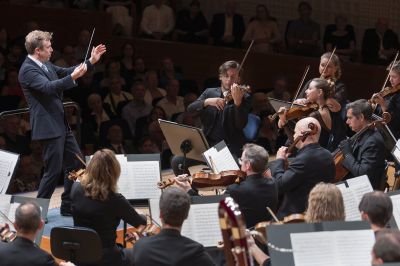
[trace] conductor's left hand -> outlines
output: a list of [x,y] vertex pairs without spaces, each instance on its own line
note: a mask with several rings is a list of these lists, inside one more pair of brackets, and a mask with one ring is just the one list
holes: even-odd
[[101,44],[97,46],[92,48],[91,55],[90,59],[89,60],[92,65],[98,62],[100,58],[106,51],[106,46],[102,44]]

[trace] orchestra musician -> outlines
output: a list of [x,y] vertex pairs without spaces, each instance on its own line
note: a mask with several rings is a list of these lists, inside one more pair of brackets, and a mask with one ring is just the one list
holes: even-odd
[[[64,165],[66,175],[72,170],[78,169],[81,165],[75,157],[75,154],[81,154],[76,140],[66,119],[62,101],[63,95],[63,91],[77,86],[76,80],[85,74],[88,69],[92,69],[94,64],[98,62],[100,58],[106,51],[105,45],[100,45],[93,47],[90,58],[78,66],[74,66],[69,68],[62,68],[54,65],[49,61],[53,52],[51,40],[52,40],[52,33],[36,30],[29,33],[25,39],[25,45],[28,55],[20,69],[18,78],[29,107],[30,117],[30,124],[32,128],[32,140],[39,140],[43,148],[44,173],[39,186],[37,197],[50,199],[56,187]],[[60,211],[62,215],[69,216],[71,215],[70,197],[69,197],[72,184],[73,183],[64,176],[64,190]]]
[[295,144],[298,151],[295,157],[288,163],[288,158],[290,154],[287,147],[282,147],[278,150],[275,161],[270,165],[272,175],[277,185],[278,193],[284,198],[278,210],[277,217],[280,219],[291,214],[302,213],[306,210],[307,198],[310,191],[318,182],[331,182],[335,175],[335,168],[333,158],[330,152],[320,146],[318,142],[321,129],[319,122],[314,118],[308,117],[300,120],[296,123],[295,131],[294,135],[295,139],[302,136],[305,132],[309,130],[309,123],[313,124],[317,126],[317,130],[316,134],[311,134],[307,136],[305,140],[301,140]]
[[16,210],[14,226],[17,231],[17,237],[12,242],[8,243],[0,242],[0,264],[3,266],[23,266],[27,265],[32,266],[44,266],[42,265],[51,266],[74,266],[74,264],[67,262],[56,263],[54,259],[51,255],[34,244],[35,239],[37,235],[44,226],[44,222],[41,218],[41,211],[38,205],[33,202],[27,202],[19,205]]
[[[242,155],[239,161],[242,171],[246,173],[246,177],[244,181],[230,185],[226,189],[225,193],[230,195],[238,205],[244,217],[247,227],[252,227],[259,222],[271,220],[270,214],[266,211],[266,207],[270,207],[272,211],[276,211],[278,204],[278,196],[275,183],[266,169],[268,162],[268,153],[263,147],[250,143],[244,145]],[[185,190],[191,195],[198,195],[197,191],[192,189],[188,181],[180,181],[177,177],[175,181],[177,185]],[[267,175],[263,173],[267,171]]]
[[[380,189],[385,167],[385,150],[384,141],[381,133],[374,128],[369,128],[351,144],[349,140],[344,140],[340,143],[339,147],[345,157],[341,165],[349,171],[349,173],[345,178],[358,177],[356,176],[367,175],[374,189]],[[359,99],[347,105],[347,118],[346,122],[352,131],[358,132],[366,128],[372,121],[372,107],[365,99]]]
[[205,248],[201,244],[181,235],[181,231],[184,220],[188,217],[190,206],[190,199],[189,195],[179,188],[171,187],[164,190],[161,195],[159,203],[160,213],[160,217],[162,224],[161,232],[155,236],[142,238],[137,241],[132,249],[126,249],[125,252],[129,265],[136,266],[144,265],[149,266],[165,265],[166,266],[184,266],[188,265],[195,266],[208,266],[215,265],[210,256],[205,252]]
[[385,228],[392,216],[393,212],[393,206],[391,198],[387,194],[380,191],[375,191],[364,194],[360,202],[358,207],[361,214],[362,220],[370,222],[371,228],[375,233]]
[[93,229],[99,234],[102,243],[103,253],[102,260],[94,265],[124,265],[124,258],[122,250],[116,244],[116,230],[121,221],[121,219],[135,227],[142,225],[146,225],[146,220],[143,216],[138,214],[125,197],[117,192],[117,182],[121,172],[120,165],[112,151],[107,149],[103,149],[96,152],[88,164],[82,177],[80,182],[74,182],[71,191],[73,221],[75,226],[81,226]]
[[[309,88],[305,91],[306,95],[306,101],[309,103],[318,103],[319,109],[311,113],[309,116],[317,119],[321,126],[321,131],[319,141],[320,145],[330,151],[334,151],[342,140],[346,138],[346,128],[344,123],[340,116],[340,106],[333,108],[328,106],[327,102],[331,95],[331,88],[329,84],[326,80],[319,78],[313,78],[309,84]],[[279,116],[278,125],[281,128],[287,124],[285,111]]]
[[[394,135],[396,139],[400,138],[400,93],[396,92],[385,97],[383,97],[378,93],[373,94],[372,98],[374,102],[380,105],[382,112],[389,112],[391,116],[391,119],[388,125]],[[393,62],[394,64],[390,71],[389,76],[389,80],[391,85],[390,89],[394,90],[395,88],[400,86],[400,61],[396,61],[398,62]]]
[[380,264],[389,265],[394,265],[399,264],[394,262],[400,262],[400,233],[398,230],[390,229],[381,229],[376,235],[376,241],[373,247],[372,252],[372,265],[382,265]]
[[[242,147],[246,142],[243,130],[247,123],[248,117],[251,107],[251,96],[244,89],[237,85],[240,81],[240,64],[235,61],[227,61],[220,66],[219,71],[219,78],[222,86],[214,88],[208,88],[201,94],[197,100],[190,104],[186,109],[190,112],[195,112],[199,113],[204,133],[210,146],[213,146],[219,142],[224,140],[232,153],[238,157],[240,156]],[[182,162],[182,157],[175,156],[172,160],[171,165],[176,176],[183,173],[188,173],[187,169],[179,169]],[[233,100],[226,102],[224,98],[225,94],[230,92]],[[200,164],[198,161],[188,160],[186,166]]]

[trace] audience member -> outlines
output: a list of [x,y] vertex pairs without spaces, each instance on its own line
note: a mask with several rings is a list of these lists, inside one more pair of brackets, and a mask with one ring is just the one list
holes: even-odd
[[272,91],[267,93],[267,97],[285,101],[289,101],[291,100],[291,96],[288,90],[287,78],[282,76],[280,76],[275,80],[273,89]]
[[286,36],[288,48],[289,52],[296,55],[311,56],[318,56],[320,49],[319,45],[320,37],[320,26],[318,23],[311,19],[312,8],[310,4],[305,1],[301,1],[298,6],[299,18],[288,22]]
[[164,109],[158,106],[155,106],[151,111],[149,116],[145,117],[138,118],[136,122],[136,124],[135,135],[136,139],[140,139],[145,136],[149,135],[148,127],[151,122],[156,121],[160,119],[166,120],[167,118]]
[[387,223],[388,223],[392,216],[393,210],[393,205],[391,199],[387,194],[380,191],[375,191],[364,194],[360,202],[358,207],[361,214],[362,220],[370,222],[372,231],[376,232],[386,227]]
[[324,37],[325,50],[328,52],[332,52],[335,47],[336,47],[335,53],[338,54],[341,59],[347,61],[353,60],[356,52],[355,47],[356,43],[354,30],[352,25],[347,24],[347,19],[344,15],[339,15],[335,17],[335,25],[328,25],[325,30]]
[[114,35],[121,36],[130,37],[132,33],[132,29],[133,19],[130,13],[131,5],[133,4],[131,0],[122,0],[114,1],[100,0],[100,10],[105,10],[106,12],[111,14],[113,30],[112,31]]
[[128,92],[122,90],[122,86],[121,81],[118,77],[114,77],[110,79],[110,83],[109,92],[105,98],[104,99],[104,103],[108,104],[110,107],[113,114],[119,117],[121,114],[121,110],[125,104],[132,100],[133,98],[132,94]]
[[90,41],[91,33],[86,29],[82,30],[81,30],[78,37],[78,42],[74,48],[75,54],[75,58],[80,62],[84,60],[85,58],[88,47]]
[[62,57],[55,61],[54,64],[58,66],[66,68],[77,65],[79,63],[75,56],[74,48],[70,45],[65,45],[62,51]]
[[398,36],[393,30],[389,28],[389,23],[388,19],[384,18],[378,18],[374,27],[376,28],[366,29],[363,37],[362,46],[362,50],[361,50],[364,63],[374,64],[387,65],[392,61],[397,51],[400,47]]
[[192,0],[190,3],[189,9],[185,9],[180,11],[177,16],[173,39],[184,42],[193,43],[202,43],[204,44],[208,42],[209,33],[208,24],[205,17],[200,9],[200,0]]
[[163,89],[158,87],[158,77],[157,72],[153,70],[150,70],[145,73],[144,83],[146,88],[144,99],[147,104],[150,104],[154,106],[156,102],[157,102],[162,98],[166,96],[166,91]]
[[143,36],[151,38],[158,40],[164,39],[168,39],[175,25],[173,10],[168,6],[164,4],[165,0],[154,0],[154,4],[149,6],[144,9],[142,19],[140,26]]
[[18,80],[18,69],[12,68],[11,68],[7,70],[5,78],[5,83],[3,88],[1,92],[1,95],[7,95],[18,96],[21,100],[25,99],[25,98],[23,94],[22,89]]
[[142,57],[136,57],[134,60],[133,71],[134,69],[133,76],[133,80],[140,80],[144,81],[145,79],[145,75],[147,70],[145,64],[144,58]]
[[7,150],[15,153],[23,155],[27,155],[30,153],[28,145],[28,139],[24,136],[20,134],[20,128],[21,120],[19,116],[14,115],[12,116],[6,116],[2,122],[4,133],[1,135],[5,138]]
[[337,187],[336,185],[327,183],[318,183],[310,192],[308,198],[308,205],[305,215],[305,219],[307,223],[315,223],[327,221],[345,221],[345,212],[344,203],[341,191]]
[[150,266],[157,265],[180,266],[188,265],[195,266],[208,266],[215,265],[211,258],[206,252],[202,245],[188,238],[181,235],[181,231],[184,220],[188,217],[190,206],[190,198],[185,192],[178,188],[171,187],[162,192],[159,203],[160,213],[160,217],[162,224],[162,228],[160,233],[152,237],[145,237],[136,242],[133,249],[124,250],[130,265],[146,265]]
[[167,93],[165,97],[158,101],[157,106],[159,106],[163,108],[167,116],[167,119],[171,120],[171,117],[175,114],[185,111],[184,100],[183,96],[178,96],[179,90],[179,81],[175,79],[170,79],[167,83],[166,89]]
[[259,52],[272,52],[274,44],[280,41],[280,35],[276,21],[271,17],[268,10],[266,6],[262,4],[258,4],[256,8],[256,16],[254,20],[250,22],[243,37],[243,42],[249,43],[254,39],[254,51]]
[[122,118],[128,122],[132,137],[135,137],[136,121],[139,117],[144,117],[149,115],[152,109],[152,106],[144,101],[145,87],[143,83],[138,81],[133,84],[131,91],[133,96],[133,100],[128,103],[123,107],[122,112]]
[[121,49],[121,57],[119,61],[120,63],[120,72],[126,83],[127,88],[131,88],[135,78],[135,56],[134,58],[135,53],[135,49],[133,43],[129,42],[125,42],[127,43],[124,43]]
[[161,64],[162,64],[158,74],[159,82],[159,86],[162,88],[166,88],[166,86],[169,80],[174,79],[178,80],[180,82],[183,78],[183,76],[181,72],[178,67],[175,66],[173,60],[169,57],[167,56],[162,59]]
[[244,21],[242,15],[236,13],[236,6],[237,2],[234,0],[228,0],[226,3],[226,8],[225,13],[218,13],[213,16],[211,25],[210,29],[211,31],[211,35],[214,39],[214,43],[219,46],[236,47],[240,47],[243,35],[245,31],[245,26]]
[[107,130],[107,140],[108,142],[105,147],[111,150],[116,154],[130,154],[134,153],[134,152],[133,148],[129,145],[125,144],[124,139],[124,135],[121,126],[116,123],[110,126]]
[[121,72],[121,66],[119,61],[114,59],[107,63],[106,68],[103,79],[100,82],[100,88],[110,88],[111,86],[111,80],[115,78],[119,80],[122,87],[123,88],[127,87],[126,86],[126,82],[124,78],[122,77]]
[[137,145],[137,149],[140,154],[147,154],[158,153],[160,152],[153,141],[152,140],[149,136],[145,136],[139,140]]

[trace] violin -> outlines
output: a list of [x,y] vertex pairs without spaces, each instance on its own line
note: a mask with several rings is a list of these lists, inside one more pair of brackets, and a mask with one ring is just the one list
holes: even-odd
[[[131,244],[135,244],[137,240],[138,240],[143,237],[148,237],[156,235],[161,232],[161,226],[148,216],[150,219],[147,224],[146,226],[141,226],[137,228],[135,232],[129,232],[125,234],[125,240],[126,242],[130,242]],[[139,237],[139,239],[136,237],[134,233],[136,233]]]
[[[239,85],[235,84],[232,86],[235,86],[239,88],[246,93],[251,93],[251,89],[250,86],[246,85]],[[230,90],[224,92],[224,99],[226,103],[227,103],[233,100],[231,92],[231,88]]]
[[286,112],[286,119],[287,121],[295,119],[302,118],[307,116],[313,112],[319,109],[319,105],[316,103],[308,103],[305,105],[293,105],[290,109],[286,110],[280,111],[270,116],[270,120],[275,120],[278,115],[283,114]]
[[[238,170],[226,170],[228,171],[223,171],[218,174],[211,173],[207,172],[199,172],[192,175],[193,176],[178,177],[178,180],[183,181],[189,181],[193,187],[201,189],[202,188],[227,187],[226,186],[236,183],[239,183],[245,179],[246,173],[242,171]],[[164,189],[169,186],[175,184],[175,179],[171,178],[157,183],[157,187],[160,189]]]
[[[387,87],[382,90],[376,94],[380,95],[383,98],[387,96],[389,96],[398,92],[399,90],[400,92],[400,84],[396,85],[398,86],[391,87]],[[376,104],[375,100],[373,99],[375,98],[374,96],[370,99],[370,103]]]
[[[337,148],[333,153],[335,168],[336,172],[335,173],[334,183],[341,181],[349,172],[349,170],[345,168],[342,164],[344,160],[344,155],[340,148]],[[391,117],[390,113],[386,112],[384,112],[381,119],[377,120],[374,121],[370,123],[347,140],[351,143],[351,146],[353,146],[358,138],[365,132],[369,129],[372,129],[378,126],[386,124],[390,122],[391,118]]]
[[[77,170],[72,170],[69,174],[67,178],[73,181],[77,181],[78,180],[80,181],[85,173],[85,169],[81,169]],[[81,157],[77,154],[75,154],[76,158],[86,167],[86,164]]]
[[11,231],[11,230],[8,224],[6,222],[3,227],[0,227],[0,240],[1,242],[5,242],[9,243],[13,241],[17,236],[17,233],[15,231]]

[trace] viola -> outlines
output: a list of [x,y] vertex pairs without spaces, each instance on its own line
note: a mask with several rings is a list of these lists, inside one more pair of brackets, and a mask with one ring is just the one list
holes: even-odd
[[[224,92],[224,99],[226,103],[227,103],[233,100],[231,92],[231,90],[229,90]],[[238,87],[243,91],[246,93],[251,93],[251,89],[250,86],[246,85],[232,85]]]
[[[147,237],[156,235],[161,232],[161,228],[160,226],[155,224],[151,222],[146,225],[147,226],[142,226],[138,228],[137,229],[135,232],[139,237],[139,239],[143,237]],[[125,241],[130,243],[135,244],[138,239],[135,237],[134,233],[129,232],[125,234]]]
[[287,151],[287,153],[292,153],[298,142],[302,141],[303,142],[305,141],[308,136],[310,136],[314,135],[318,133],[318,127],[313,123],[309,123],[308,126],[308,130],[306,130],[302,131],[300,136],[296,137],[296,138],[293,142],[288,148]]
[[278,115],[282,114],[286,111],[286,119],[287,121],[295,119],[302,118],[307,116],[313,112],[319,109],[319,105],[316,103],[308,103],[305,105],[293,105],[290,109],[282,111],[278,112],[273,115],[270,116],[270,120],[275,120]]
[[[206,188],[221,187],[225,187],[234,183],[239,183],[245,179],[246,175],[243,171],[237,170],[230,170],[226,171],[223,171],[218,174],[211,173],[207,172],[199,172],[194,174],[190,177],[181,177],[177,180],[183,181],[187,181],[191,182],[192,186],[196,188]],[[175,184],[175,179],[171,178],[157,183],[157,188],[164,189],[169,186]]]
[[[333,154],[336,172],[335,173],[334,183],[341,181],[349,172],[349,170],[343,167],[344,156],[343,153],[340,148],[338,148],[331,154]],[[351,143],[351,146],[353,146],[357,139],[365,132],[369,129],[372,129],[378,126],[386,124],[390,122],[391,116],[388,112],[384,112],[381,119],[377,120],[374,121],[370,123],[347,140]]]

